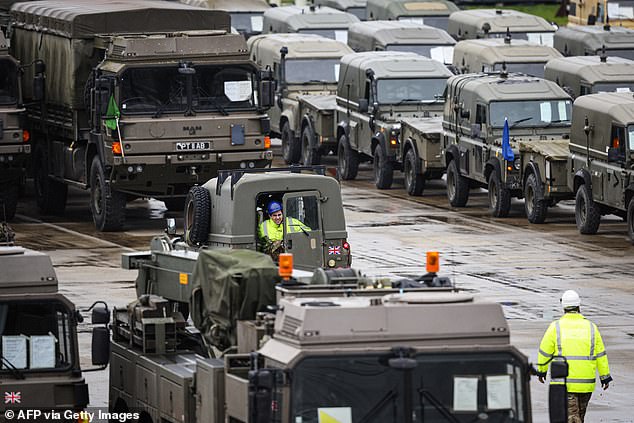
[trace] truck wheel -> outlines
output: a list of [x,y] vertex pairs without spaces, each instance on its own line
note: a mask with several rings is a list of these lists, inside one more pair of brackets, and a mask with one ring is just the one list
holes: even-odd
[[405,156],[404,167],[404,174],[405,188],[408,194],[414,196],[418,196],[423,193],[425,186],[425,178],[419,171],[418,161],[414,149],[410,149]]
[[578,188],[575,198],[575,218],[578,229],[581,234],[595,234],[598,230],[600,224],[601,216],[600,209],[592,198],[590,193],[585,183]]
[[282,154],[284,159],[287,164],[294,164],[299,162],[300,156],[300,146],[295,138],[291,129],[288,121],[285,121],[282,127],[281,132],[282,150]]
[[318,165],[320,162],[320,155],[317,149],[313,148],[314,143],[312,141],[315,137],[314,133],[310,127],[306,126],[302,132],[301,145],[301,154],[302,164],[305,166]]
[[375,185],[379,189],[388,189],[391,187],[393,180],[393,164],[380,144],[375,147],[374,154],[373,165]]
[[94,223],[96,228],[100,231],[117,231],[123,228],[125,217],[126,198],[125,194],[111,189],[110,185],[107,183],[104,168],[98,156],[93,157],[90,173],[91,197],[90,205]]
[[627,221],[628,235],[633,245],[634,243],[634,197],[632,197],[629,202],[629,204],[627,208]]
[[35,154],[34,183],[35,193],[39,211],[44,214],[54,214],[59,215],[63,214],[66,204],[68,186],[49,177],[49,172],[48,163],[46,159],[45,153],[42,149],[38,149]]
[[493,171],[489,177],[488,186],[489,209],[493,217],[507,217],[509,213],[511,202],[511,197],[510,192],[507,188],[503,188],[499,175],[496,171]]
[[166,198],[162,200],[164,203],[167,210],[176,212],[184,210],[186,198],[184,197],[174,197],[172,198]]
[[186,200],[185,217],[185,236],[186,242],[190,245],[200,245],[206,243],[209,235],[210,221],[210,196],[208,190],[201,186],[195,186],[190,189]]
[[452,160],[449,164],[447,170],[447,193],[449,202],[452,207],[463,207],[467,204],[469,196],[469,183],[468,179],[461,175],[455,160]]
[[531,173],[527,178],[524,188],[524,194],[525,200],[524,205],[527,218],[530,223],[539,224],[544,223],[547,215],[548,207],[548,203],[546,200],[538,198],[538,184],[537,179],[534,173]]
[[344,180],[352,180],[357,176],[359,161],[358,152],[352,149],[345,134],[339,138],[337,153],[338,153],[337,173]]
[[0,221],[13,219],[16,211],[19,194],[19,187],[17,181],[13,181],[15,182],[10,183],[5,186],[0,186]]

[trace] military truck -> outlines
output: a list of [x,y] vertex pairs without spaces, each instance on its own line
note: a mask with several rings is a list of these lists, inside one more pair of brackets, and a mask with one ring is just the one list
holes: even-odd
[[456,42],[447,32],[441,29],[408,21],[387,21],[383,20],[362,22],[351,25],[348,32],[348,44],[355,52],[372,51],[403,51],[416,53],[425,57],[429,57],[447,65],[452,64],[453,48]]
[[514,39],[522,39],[534,43],[553,47],[553,38],[556,28],[541,17],[514,10],[503,9],[475,9],[473,10],[465,10],[454,13],[450,16],[447,30],[449,34],[458,40],[485,38],[504,38],[508,28]]
[[263,33],[293,33],[297,32],[301,33],[316,34],[342,42],[347,44],[347,31],[349,26],[353,23],[359,22],[359,20],[355,15],[331,8],[311,5],[306,7],[292,6],[287,6],[272,8],[264,13],[264,26]]
[[555,82],[559,85],[574,98],[588,94],[604,92],[634,92],[634,61],[619,57],[609,57],[603,55],[599,56],[574,56],[550,60],[545,67],[544,77]]
[[576,99],[573,107],[568,178],[568,184],[575,194],[575,216],[577,226],[581,234],[595,234],[598,230],[602,215],[615,214],[627,220],[627,230],[630,240],[634,243],[634,100],[632,92],[626,93],[606,93],[585,95]]
[[367,0],[312,0],[312,3],[319,6],[325,6],[340,10],[353,15],[362,20],[366,20],[366,10]]
[[262,167],[270,163],[272,156],[268,135],[269,121],[265,111],[271,104],[273,88],[270,72],[260,72],[249,58],[244,37],[229,33],[230,19],[226,12],[196,8],[178,3],[95,0],[91,2],[70,0],[63,3],[51,1],[18,3],[12,7],[13,29],[11,46],[15,57],[23,63],[35,63],[24,75],[26,90],[28,120],[34,151],[35,189],[39,207],[44,213],[60,213],[64,210],[69,185],[90,190],[90,206],[96,229],[105,231],[121,229],[124,225],[126,202],[137,197],[152,197],[164,200],[169,209],[181,209],[189,187],[215,176],[218,169]]
[[238,1],[224,0],[180,0],[181,3],[187,4],[192,6],[226,11],[230,14],[231,20],[231,26],[234,28],[247,39],[250,37],[261,33],[263,28],[263,13],[271,7],[265,0],[242,0]]
[[27,161],[31,151],[29,131],[24,129],[23,114],[25,110],[23,105],[21,83],[19,76],[22,69],[17,61],[9,54],[6,39],[0,30],[0,221],[13,219],[16,211],[20,188],[24,183]]
[[[572,103],[571,98],[554,82],[524,75],[501,72],[501,73],[457,75],[449,79],[443,118],[443,138],[442,153],[447,166],[447,193],[450,204],[454,207],[463,207],[468,203],[470,187],[483,187],[488,189],[489,208],[494,217],[506,217],[509,213],[512,197],[523,198],[527,217],[530,223],[543,223],[546,218],[548,207],[563,199],[572,198],[572,193],[568,188],[566,179]],[[503,137],[505,120],[508,120],[509,136],[506,155]]]
[[510,35],[502,39],[497,38],[460,41],[454,48],[453,64],[462,73],[492,72],[501,71],[503,67],[508,72],[517,72],[538,77],[544,77],[544,66],[548,61],[563,56],[557,50],[549,46],[536,44],[523,40],[511,40]]
[[605,54],[609,56],[616,56],[634,60],[634,29],[606,25],[605,27],[583,26],[560,27],[554,35],[554,47],[565,56],[601,55],[605,50]]
[[277,83],[276,104],[269,111],[272,133],[280,136],[282,143],[282,155],[287,163],[297,163],[301,160],[305,165],[319,164],[319,156],[313,155],[307,143],[309,139],[304,136],[305,126],[302,118],[304,113],[297,98],[309,98],[319,102],[320,96],[333,96],[336,92],[340,65],[339,61],[342,56],[353,51],[344,43],[312,34],[294,34],[267,34],[249,39],[248,46],[251,58],[263,69],[268,67],[274,71]]
[[460,10],[452,1],[446,0],[420,0],[416,1],[404,0],[395,0],[391,1],[377,0],[368,0],[366,10],[367,20],[387,20],[410,21],[446,30],[449,15],[456,11]]
[[611,1],[603,0],[568,0],[568,22],[570,26],[575,25],[600,25],[610,23],[613,25],[630,28],[634,28],[634,1],[628,0]]

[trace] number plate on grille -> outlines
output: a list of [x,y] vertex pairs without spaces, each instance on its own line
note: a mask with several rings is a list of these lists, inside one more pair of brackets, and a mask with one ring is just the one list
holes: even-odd
[[176,151],[191,151],[208,150],[212,147],[210,142],[176,142]]

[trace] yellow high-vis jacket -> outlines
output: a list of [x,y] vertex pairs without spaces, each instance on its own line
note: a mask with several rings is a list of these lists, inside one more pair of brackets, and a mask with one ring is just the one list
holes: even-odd
[[[594,391],[595,387],[596,372],[598,368],[600,379],[602,384],[612,381],[609,370],[607,354],[600,334],[596,325],[577,312],[567,312],[559,319],[550,324],[540,344],[538,357],[538,375],[545,377],[550,362],[554,356],[564,356],[567,360],[569,367],[569,373],[566,379],[566,386],[569,393],[590,393]],[[563,384],[563,380],[551,380],[551,384]]]
[[[272,219],[267,219],[260,224],[258,229],[259,237],[263,240],[267,239],[270,241],[283,241],[284,229],[282,224],[277,225]],[[284,220],[286,224],[286,233],[301,232],[303,228],[306,231],[311,231],[311,229],[299,220],[291,217],[286,217]]]

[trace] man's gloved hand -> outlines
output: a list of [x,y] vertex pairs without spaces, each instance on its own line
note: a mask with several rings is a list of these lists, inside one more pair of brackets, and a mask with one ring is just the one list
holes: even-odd
[[543,384],[544,382],[545,384],[545,377],[543,376],[538,376],[538,378],[539,382]]

